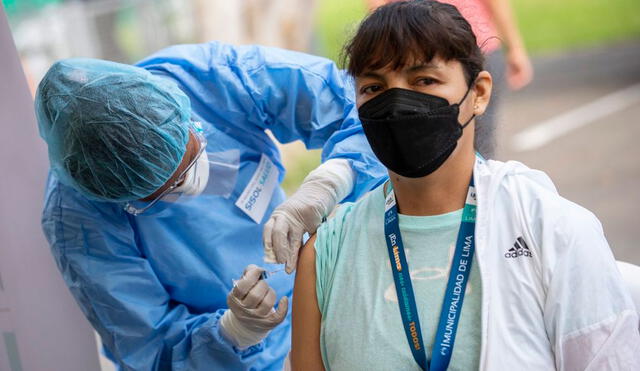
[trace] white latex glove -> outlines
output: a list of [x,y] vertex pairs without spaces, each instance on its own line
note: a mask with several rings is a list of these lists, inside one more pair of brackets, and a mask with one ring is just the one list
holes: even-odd
[[227,297],[228,310],[222,316],[220,323],[223,336],[239,348],[245,348],[258,343],[264,339],[270,331],[284,320],[288,311],[288,300],[286,296],[282,297],[278,304],[277,310],[273,310],[276,299],[276,292],[260,277],[265,270],[254,265],[248,265],[240,280],[236,282],[233,288]]
[[263,239],[265,254],[264,262],[286,264],[285,269],[287,273],[291,273],[295,270],[298,258],[298,252],[301,246],[304,233],[313,233],[328,214],[333,210],[337,203],[345,198],[353,190],[355,175],[347,159],[331,159],[322,164],[307,176],[298,190],[286,201],[275,209],[264,228]]

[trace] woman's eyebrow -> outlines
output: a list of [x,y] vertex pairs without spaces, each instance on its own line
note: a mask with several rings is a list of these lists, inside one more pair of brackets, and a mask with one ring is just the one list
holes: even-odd
[[405,71],[409,73],[422,72],[426,70],[430,70],[439,69],[440,65],[433,63],[420,63],[422,64],[415,65],[411,67],[410,67]]
[[372,71],[366,71],[364,72],[357,77],[362,78],[370,78],[382,80],[383,78],[382,74],[377,73]]

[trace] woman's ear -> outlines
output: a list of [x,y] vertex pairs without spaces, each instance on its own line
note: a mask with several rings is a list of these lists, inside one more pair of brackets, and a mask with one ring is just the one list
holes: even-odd
[[492,87],[492,78],[489,72],[485,71],[481,71],[478,75],[476,79],[473,87],[475,94],[474,93],[475,98],[473,107],[474,111],[473,111],[476,116],[482,115],[485,111],[489,103],[491,95]]

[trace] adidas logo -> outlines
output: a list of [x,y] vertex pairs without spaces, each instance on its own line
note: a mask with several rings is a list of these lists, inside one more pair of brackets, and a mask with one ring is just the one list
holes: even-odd
[[508,250],[505,254],[505,258],[517,258],[522,256],[527,257],[532,257],[531,251],[526,243],[522,237],[518,237],[515,242],[513,247]]

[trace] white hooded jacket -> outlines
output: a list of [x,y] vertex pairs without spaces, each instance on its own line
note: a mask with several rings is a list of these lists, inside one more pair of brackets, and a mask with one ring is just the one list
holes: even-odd
[[561,197],[548,177],[542,172],[530,169],[518,162],[485,161],[479,158],[476,162],[474,173],[478,204],[476,228],[476,254],[482,281],[482,329],[480,370],[640,370],[640,339],[638,315],[621,277],[598,220],[591,212]]

